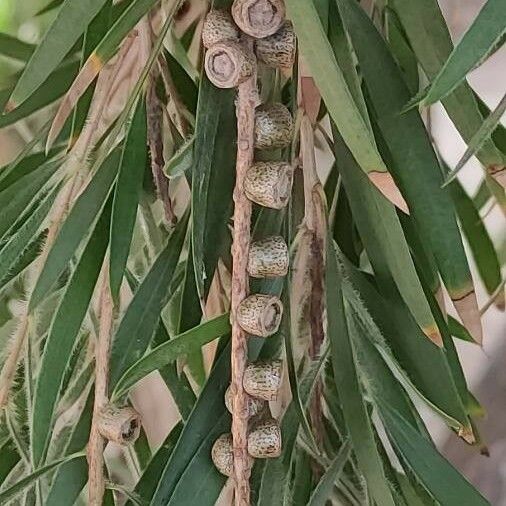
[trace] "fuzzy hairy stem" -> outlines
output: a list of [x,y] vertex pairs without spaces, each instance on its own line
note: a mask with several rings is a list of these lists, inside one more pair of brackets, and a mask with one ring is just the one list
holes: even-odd
[[[247,335],[238,324],[236,316],[239,303],[248,296],[249,282],[247,270],[252,206],[243,190],[246,173],[253,161],[254,151],[254,133],[255,109],[259,101],[256,80],[256,72],[250,78],[239,86],[236,109],[238,132],[237,147],[236,180],[233,197],[234,201],[234,219],[232,254],[233,261],[231,299],[232,339],[231,362],[231,387],[233,402],[232,427],[234,462],[235,506],[246,506],[250,504],[250,489],[251,459],[248,454],[247,447],[248,411],[247,397],[242,382],[247,360]],[[244,36],[244,42],[251,51],[253,43],[250,37]]]
[[102,283],[100,299],[100,320],[98,337],[95,350],[95,393],[93,415],[87,451],[88,465],[89,469],[88,476],[88,505],[93,506],[101,506],[105,489],[105,483],[103,469],[104,461],[103,452],[105,443],[98,427],[98,420],[101,411],[108,401],[107,391],[108,387],[110,345],[113,322],[113,304],[109,284],[108,260],[106,261],[102,277]]

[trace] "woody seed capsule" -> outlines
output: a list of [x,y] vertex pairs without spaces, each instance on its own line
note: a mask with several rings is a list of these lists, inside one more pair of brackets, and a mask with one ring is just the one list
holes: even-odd
[[244,183],[244,190],[247,197],[252,201],[263,206],[275,209],[280,209],[286,206],[290,197],[293,179],[293,170],[291,166],[284,162],[257,162],[248,169],[246,175]]
[[128,445],[134,443],[139,436],[141,425],[141,419],[139,414],[131,407],[123,407],[119,408],[112,405],[107,405],[100,412],[98,420],[98,429],[103,438],[121,445]]
[[277,32],[270,36],[262,39],[258,39],[255,44],[255,48],[257,56],[261,61],[270,67],[286,69],[290,68],[294,65],[296,50],[296,38],[292,23],[289,21],[285,21],[281,28]]
[[206,48],[210,48],[212,45],[222,41],[231,40],[237,41],[239,38],[239,31],[232,18],[229,12],[219,9],[212,9],[207,15],[205,19],[202,31],[202,40],[203,44]]
[[238,42],[230,40],[213,44],[207,51],[205,57],[205,67],[206,73],[210,81],[216,86],[220,88],[232,88],[237,86],[248,79],[254,73],[256,66],[256,60],[254,55]]
[[282,360],[273,360],[264,362],[260,361],[250,363],[245,370],[243,378],[243,387],[246,392],[253,397],[269,401],[273,401],[277,399],[279,391],[281,387],[282,379]]
[[248,265],[247,269],[250,276],[257,278],[272,278],[286,275],[288,270],[289,260],[288,248],[282,236],[270,236],[261,240],[253,242],[250,247],[248,261]]
[[250,334],[261,337],[267,337],[275,333],[278,329],[281,321],[283,308],[281,301],[276,297],[271,295],[257,294],[249,296],[240,303],[236,315],[238,323],[244,331]]
[[233,450],[232,435],[229,433],[225,433],[218,437],[218,438],[213,445],[211,452],[212,461],[219,472],[229,478],[233,472]]
[[293,122],[292,117],[289,111],[283,104],[277,103],[260,106],[255,110],[255,128],[254,132],[255,138],[255,148],[259,149],[280,148],[286,147],[291,143],[293,135]]
[[242,31],[251,36],[257,38],[262,38],[274,34],[279,28],[283,22],[285,15],[285,6],[283,0],[234,0],[232,7],[232,15],[236,23]]
[[255,458],[275,458],[280,456],[282,448],[282,440],[280,428],[276,420],[271,418],[266,420],[263,420],[256,424],[248,435],[248,453]]
[[[265,402],[261,399],[259,399],[248,396],[248,414],[250,418],[256,415],[261,412],[265,405]],[[231,413],[233,413],[231,387],[229,386],[225,393],[225,403],[227,410]]]

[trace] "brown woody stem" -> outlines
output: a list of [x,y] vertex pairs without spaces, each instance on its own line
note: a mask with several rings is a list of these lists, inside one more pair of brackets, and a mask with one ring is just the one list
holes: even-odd
[[[243,388],[242,382],[247,360],[247,335],[239,325],[236,316],[240,302],[248,296],[249,282],[247,270],[250,235],[251,214],[252,206],[243,189],[246,172],[253,162],[254,150],[254,137],[255,109],[259,101],[256,80],[256,71],[252,76],[239,86],[236,108],[238,131],[237,147],[236,180],[233,198],[235,203],[232,253],[233,261],[231,299],[232,339],[231,362],[231,387],[233,402],[232,425],[235,489],[235,506],[246,506],[250,505],[250,488],[249,481],[251,470],[251,459],[247,451],[248,407],[248,398]],[[244,36],[243,41],[251,51],[253,43],[250,37]]]
[[100,320],[98,337],[95,352],[95,394],[92,423],[87,450],[88,464],[89,468],[88,501],[88,506],[101,506],[105,489],[105,484],[103,471],[104,461],[103,453],[104,447],[104,439],[100,433],[98,424],[102,410],[108,404],[108,397],[107,393],[108,385],[110,344],[113,321],[113,304],[109,284],[109,276],[108,261],[106,260],[102,276],[102,285],[100,299]]

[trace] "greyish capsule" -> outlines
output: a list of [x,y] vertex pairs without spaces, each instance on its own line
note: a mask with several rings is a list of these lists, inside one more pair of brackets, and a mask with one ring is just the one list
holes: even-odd
[[255,138],[255,148],[262,149],[283,148],[287,146],[292,142],[293,134],[293,120],[290,112],[283,104],[277,103],[259,106],[255,112],[255,128],[254,132]]
[[228,40],[238,41],[239,37],[239,29],[235,24],[229,12],[219,9],[212,9],[207,15],[205,19],[202,31],[202,39],[203,45],[207,48],[209,48],[216,43]]
[[104,439],[111,441],[124,446],[129,445],[135,442],[139,436],[141,427],[141,418],[134,408],[128,406],[124,407],[117,407],[113,405],[108,405],[103,408],[99,414],[97,428]]
[[250,167],[247,172],[244,183],[244,190],[247,197],[252,201],[263,206],[275,209],[280,209],[286,206],[290,197],[293,179],[293,168],[288,164],[284,162],[257,162]]
[[266,420],[261,421],[255,425],[248,435],[248,453],[254,458],[275,458],[280,456],[282,448],[282,440],[280,428],[276,420],[271,418]]
[[236,315],[238,323],[244,331],[250,334],[261,337],[267,337],[273,334],[278,330],[282,317],[283,307],[279,298],[271,295],[257,294],[249,296],[240,303]]
[[218,437],[218,438],[213,445],[211,452],[212,461],[219,472],[229,478],[233,472],[233,448],[232,435],[229,433],[225,433]]
[[[264,400],[248,396],[248,415],[250,418],[255,416],[263,410],[266,405]],[[232,404],[232,398],[231,389],[229,385],[225,393],[225,403],[227,410],[231,413],[233,413]]]
[[279,29],[285,18],[285,6],[283,0],[234,0],[231,11],[235,22],[244,33],[256,38],[262,38],[273,34]]
[[282,382],[283,365],[281,360],[272,360],[270,361],[259,361],[248,364],[243,377],[243,386],[245,391],[254,398],[262,399],[266,401],[273,401],[277,399]]
[[254,55],[238,42],[230,40],[213,44],[207,51],[205,57],[205,67],[206,73],[210,81],[216,86],[220,88],[232,88],[237,86],[252,76],[256,68],[256,60]]
[[256,40],[255,45],[255,49],[258,59],[270,67],[285,69],[289,69],[294,65],[296,52],[296,38],[292,23],[289,21],[285,21],[279,30],[271,36],[261,39]]
[[288,248],[284,239],[280,236],[270,236],[263,239],[253,242],[250,246],[247,269],[250,276],[257,278],[271,278],[284,276],[288,273],[289,259],[289,255]]

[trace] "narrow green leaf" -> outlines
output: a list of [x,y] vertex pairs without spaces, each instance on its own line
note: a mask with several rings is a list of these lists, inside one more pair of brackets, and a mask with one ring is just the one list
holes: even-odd
[[438,75],[433,80],[427,92],[422,101],[424,105],[429,105],[440,100],[448,94],[465,79],[467,73],[487,57],[490,51],[506,30],[506,20],[504,15],[506,4],[504,0],[488,0],[484,5],[478,15],[455,48]]
[[489,234],[472,200],[458,181],[453,181],[450,186],[450,191],[455,204],[458,216],[464,235],[467,240],[476,264],[477,269],[488,294],[492,295],[500,285],[502,281],[501,268],[496,250]]
[[188,139],[168,161],[163,169],[163,171],[168,178],[172,179],[180,176],[193,167],[193,152],[195,139],[195,135]]
[[[383,298],[361,272],[346,262],[346,275],[354,289],[346,291],[347,299],[354,308],[366,335],[382,353],[383,358],[390,356],[390,350],[394,357],[388,365],[399,365],[394,370],[398,379],[415,390],[430,405],[443,416],[447,423],[455,429],[468,428],[469,421],[461,398],[448,364],[446,352],[426,339],[416,325],[411,315],[406,311],[398,297]],[[437,382],[433,382],[435,377],[439,378]],[[409,379],[407,383],[403,382],[405,378]]]
[[[88,464],[86,458],[79,458],[63,464],[56,472],[47,496],[44,501],[44,506],[60,506],[63,504],[74,504],[85,485],[88,479]],[[80,417],[73,430],[66,452],[77,452],[83,450],[86,446],[88,442],[93,408],[94,394],[92,390],[89,395]]]
[[203,323],[156,347],[143,357],[137,361],[126,370],[116,383],[112,396],[114,398],[118,398],[128,391],[131,386],[151,372],[161,368],[196,349],[200,349],[205,344],[225,334],[230,331],[229,315],[225,314]]
[[117,174],[120,151],[117,149],[112,152],[101,166],[91,181],[76,201],[69,214],[62,226],[49,253],[45,264],[38,278],[30,299],[29,307],[32,311],[43,299],[65,269],[79,245],[89,232],[92,225],[97,219],[106,202]]
[[54,21],[31,57],[12,94],[11,100],[16,108],[36,91],[56,68],[75,43],[84,32],[87,26],[103,5],[106,0],[66,0]]
[[[179,334],[198,326],[201,321],[203,316],[196,285],[195,276],[195,271],[193,265],[193,259],[191,239],[191,231],[188,231],[187,240],[190,244],[188,255],[185,265],[185,272],[182,284],[181,301],[179,309],[179,314],[177,332]],[[193,378],[199,387],[202,387],[206,380],[206,376],[202,352],[200,347],[187,355],[186,362]]]
[[[438,75],[453,49],[453,45],[449,30],[437,0],[393,0],[390,4],[398,15],[411,46],[420,64],[428,78],[432,80]],[[465,80],[452,93],[443,98],[442,103],[467,145],[480,127],[488,112],[482,112],[480,101]],[[487,140],[476,155],[485,166],[489,167],[504,163],[504,156],[498,148],[500,144],[495,140]]]
[[295,0],[287,0],[287,6],[289,17],[293,21],[302,53],[332,118],[336,124],[344,140],[360,166],[367,173],[373,171],[386,171],[385,165],[379,154],[374,142],[371,131],[368,127],[353,98],[345,78],[336,61],[313,2],[302,2]]
[[308,506],[325,506],[329,498],[337,480],[350,456],[351,450],[351,446],[349,442],[345,442],[315,488],[311,496]]
[[465,327],[457,320],[450,315],[448,318],[448,329],[452,336],[467,342],[471,343],[476,344],[472,337]]
[[19,226],[26,217],[25,211],[30,208],[33,201],[38,199],[41,191],[45,192],[51,184],[51,178],[55,173],[57,165],[55,162],[48,162],[38,171],[34,174],[25,176],[0,193],[0,207],[3,211],[0,215],[0,236],[4,241]]
[[360,172],[354,159],[335,128],[333,128],[335,157],[338,161],[338,165],[349,200],[355,222],[382,291],[388,293],[392,291],[392,277],[397,288],[416,320],[420,327],[429,338],[440,344],[441,339],[439,331],[427,301],[415,268],[404,233],[394,207],[383,199],[379,193]]
[[168,299],[169,286],[179,259],[184,242],[188,220],[186,215],[178,224],[163,250],[159,255],[146,275],[135,294],[122,319],[114,336],[111,353],[110,389],[113,391],[119,379],[127,369],[140,359],[149,345],[158,325],[160,314]]
[[[179,422],[171,431],[153,456],[135,487],[134,492],[140,496],[144,501],[150,501],[155,491],[158,482],[165,466],[175,446],[183,428],[183,423]],[[131,506],[131,502],[127,502],[127,506]]]
[[[227,222],[230,214],[235,163],[235,152],[230,147],[230,139],[235,138],[235,119],[233,102],[235,94],[232,90],[221,90],[212,85],[204,76],[200,86],[193,153],[192,190],[192,239],[195,276],[199,298],[204,301],[206,291],[210,285],[219,253],[219,248],[223,234],[227,232]],[[208,244],[214,244],[213,248],[209,248]]]
[[[112,0],[105,0],[102,7],[95,17],[91,21],[86,30],[83,39],[81,57],[81,66],[82,66],[108,30],[110,26],[112,14]],[[93,96],[95,87],[93,84],[83,95],[80,99],[74,111],[72,122],[72,132],[70,136],[70,142],[72,143],[76,141],[86,121]]]
[[[183,502],[176,505],[190,504],[213,505],[225,481],[224,477],[218,473],[211,461],[210,454],[211,446],[219,435],[230,430],[230,416],[225,409],[223,396],[229,383],[230,365],[230,346],[221,352],[215,363],[213,371],[204,388],[179,438],[175,448],[164,468],[151,501],[151,506],[168,506],[175,495],[175,490],[183,481],[183,475],[191,483],[193,487],[183,486],[179,488],[179,497]],[[207,463],[207,469],[199,474],[185,474],[186,470],[191,469],[192,463],[198,465],[202,462]],[[198,453],[201,448],[206,448],[207,453]],[[207,485],[205,492],[202,488],[203,484]]]
[[113,300],[117,301],[127,261],[133,234],[139,200],[142,187],[147,158],[147,131],[145,101],[141,97],[129,128],[122,150],[118,178],[115,189],[112,216],[110,238],[110,283]]
[[35,46],[22,41],[8,34],[4,33],[0,33],[0,55],[15,59],[24,61],[28,60],[31,56],[35,48]]
[[[483,122],[480,128],[470,140],[467,148],[464,154],[458,162],[453,170],[446,176],[445,185],[454,180],[460,170],[480,148],[487,139],[489,139],[494,131],[500,123],[502,117],[506,110],[506,93],[497,106]],[[496,176],[497,169],[501,172],[505,170],[505,168],[500,166],[501,167],[488,167],[493,176]]]
[[72,274],[52,323],[43,353],[40,372],[37,378],[31,429],[31,447],[33,460],[37,465],[43,462],[52,431],[51,429],[54,409],[68,362],[71,356],[77,336],[89,305],[102,264],[108,244],[108,234],[110,215],[110,205],[102,214]]
[[0,503],[5,504],[29,487],[33,485],[40,477],[44,475],[65,463],[69,462],[75,459],[85,459],[84,453],[75,453],[46,465],[35,470],[28,475],[24,477],[15,484],[9,488],[0,493]]
[[385,405],[381,407],[380,414],[390,439],[412,471],[439,503],[449,506],[488,506],[489,504],[473,486],[440,455],[432,444],[416,432],[404,418],[394,410]]
[[348,332],[341,283],[335,250],[330,239],[327,252],[326,292],[328,312],[328,330],[335,381],[343,409],[344,416],[351,440],[360,468],[363,472],[372,496],[379,505],[396,505],[389,489],[380,457],[377,450],[371,421],[365,406],[356,368],[356,357]]
[[0,288],[3,287],[10,278],[9,276],[19,260],[29,247],[42,224],[46,218],[53,204],[60,187],[58,185],[55,189],[48,193],[24,223],[0,250]]
[[[376,113],[378,124],[392,158],[391,170],[407,202],[422,239],[432,251],[444,282],[452,298],[458,300],[467,295],[473,297],[473,284],[450,196],[441,189],[442,176],[438,161],[418,112],[413,110],[401,115],[400,111],[408,99],[409,93],[403,81],[398,68],[382,38],[359,4],[350,0],[338,0],[338,5],[347,29],[351,37],[372,103]],[[479,322],[474,322],[475,315],[471,313],[471,307],[466,307],[469,317],[473,319],[477,340],[481,337]]]

